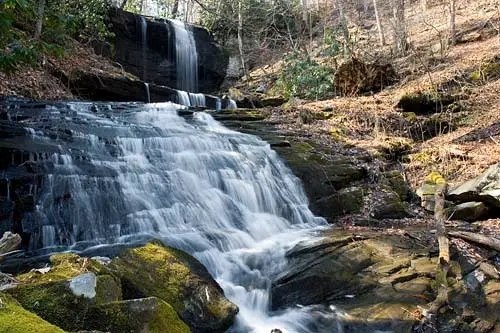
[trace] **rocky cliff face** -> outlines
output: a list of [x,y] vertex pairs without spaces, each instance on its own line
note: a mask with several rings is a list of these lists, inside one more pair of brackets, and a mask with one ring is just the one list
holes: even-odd
[[[171,22],[167,20],[152,19],[113,8],[110,12],[110,20],[113,26],[112,30],[116,35],[112,52],[105,52],[99,46],[96,51],[100,53],[105,53],[123,66],[125,70],[139,77],[144,81],[170,87],[177,88],[175,45],[175,33]],[[193,33],[198,53],[198,70],[199,92],[209,93],[218,89],[224,79],[228,63],[228,58],[205,29],[197,26],[189,26]],[[144,31],[142,25],[146,19],[145,39],[143,35]],[[146,46],[142,44],[146,39]]]

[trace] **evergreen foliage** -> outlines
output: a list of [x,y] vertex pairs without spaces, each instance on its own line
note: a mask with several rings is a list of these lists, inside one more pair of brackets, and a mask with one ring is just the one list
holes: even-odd
[[76,0],[48,1],[44,6],[44,14],[42,20],[42,32],[39,38],[33,38],[39,5],[38,0],[5,0],[0,2],[0,72],[11,73],[23,65],[36,66],[41,58],[45,55],[62,56],[68,44],[68,39],[77,38],[84,41],[101,40],[111,37],[106,21],[106,15],[109,5],[106,0]]

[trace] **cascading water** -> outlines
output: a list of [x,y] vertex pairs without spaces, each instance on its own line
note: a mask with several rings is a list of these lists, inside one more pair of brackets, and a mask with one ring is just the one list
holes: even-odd
[[206,105],[206,98],[204,94],[198,93],[190,93],[189,96],[191,105],[194,106],[201,107],[205,107]]
[[198,55],[195,40],[192,31],[188,30],[183,22],[176,20],[170,20],[174,29],[176,56],[176,71],[177,81],[176,79],[177,89],[189,92],[198,92]]
[[229,99],[228,102],[227,109],[231,109],[233,110],[238,108],[236,101],[232,99]]
[[[52,250],[102,248],[103,244],[136,243],[158,237],[169,245],[183,249],[199,259],[223,288],[227,297],[240,307],[240,312],[230,332],[268,333],[276,327],[288,333],[338,332],[335,313],[326,313],[322,319],[323,331],[317,328],[311,307],[299,307],[273,315],[268,312],[271,280],[286,266],[285,252],[324,225],[325,220],[313,216],[299,181],[286,167],[267,143],[253,136],[232,131],[222,126],[207,113],[194,113],[192,119],[181,118],[175,111],[179,106],[171,103],[142,105],[134,104],[108,104],[70,103],[51,107],[47,110],[36,110],[36,115],[51,120],[51,127],[46,122],[25,120],[28,146],[52,147],[54,153],[34,154],[29,158],[47,172],[42,192],[37,201],[36,212],[30,217],[37,225],[31,239],[32,247]],[[8,111],[17,119],[29,119],[32,115],[25,107]],[[54,133],[71,133],[67,141]]]
[[146,93],[146,102],[149,103],[151,102],[150,91],[149,87],[149,83],[145,82],[144,82]]
[[178,104],[185,106],[191,106],[191,102],[190,97],[188,92],[180,90],[177,90],[177,94]]

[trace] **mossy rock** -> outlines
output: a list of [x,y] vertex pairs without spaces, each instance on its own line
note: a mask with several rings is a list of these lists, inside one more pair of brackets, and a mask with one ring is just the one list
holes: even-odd
[[64,333],[63,330],[47,322],[35,314],[30,312],[25,309],[11,296],[6,294],[0,293],[0,332],[11,333]]
[[406,113],[412,113],[415,115],[426,115],[449,110],[448,106],[458,101],[461,97],[438,92],[426,91],[420,91],[415,93],[408,93],[403,95],[400,99],[396,107]]
[[96,328],[104,331],[113,332],[162,333],[190,333],[191,331],[187,325],[181,320],[175,311],[169,304],[158,298],[154,297],[139,299],[107,303],[91,309],[86,323],[87,329]]
[[35,313],[45,320],[67,331],[76,331],[85,328],[85,324],[88,312],[93,305],[93,301],[83,297],[75,296],[69,287],[69,281],[58,281],[54,282],[50,282],[20,285],[7,291],[27,310]]
[[223,332],[232,325],[235,316],[239,309],[224,297],[222,290],[212,278],[206,269],[199,261],[182,251],[165,246],[159,241],[154,241],[143,247],[126,250],[113,260],[109,267],[121,279],[125,298],[149,297],[153,296],[162,299],[171,305],[185,322],[196,332]]
[[93,272],[98,275],[102,273],[107,274],[104,266],[97,261],[87,258],[80,257],[79,255],[72,253],[62,253],[53,255],[50,257],[51,267],[47,273],[42,274],[37,271],[33,271],[19,275],[15,278],[23,282],[32,284],[37,283],[42,283],[68,280],[86,272]]

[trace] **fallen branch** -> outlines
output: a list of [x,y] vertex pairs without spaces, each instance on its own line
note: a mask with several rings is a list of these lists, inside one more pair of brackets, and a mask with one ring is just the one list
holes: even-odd
[[480,234],[462,231],[456,231],[454,232],[449,232],[449,235],[456,238],[460,238],[464,240],[473,242],[477,244],[486,246],[494,250],[499,251],[500,251],[500,240],[492,237],[487,236]]

